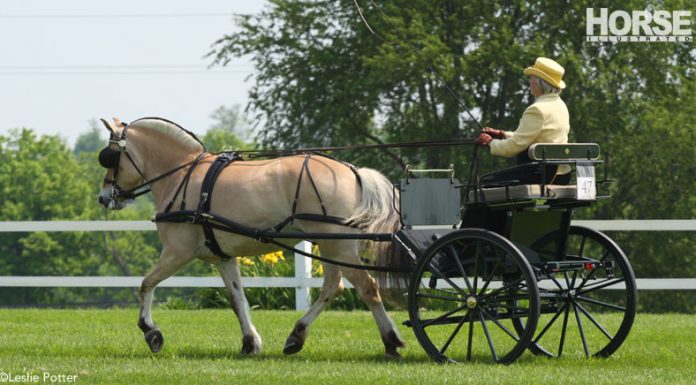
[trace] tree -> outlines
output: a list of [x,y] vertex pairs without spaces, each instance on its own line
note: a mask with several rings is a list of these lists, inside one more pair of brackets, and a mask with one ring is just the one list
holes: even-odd
[[241,138],[248,136],[249,130],[248,123],[245,118],[240,105],[236,104],[229,107],[223,105],[214,110],[210,117],[213,121],[213,125],[209,129],[228,131],[234,133]]
[[247,122],[239,105],[234,105],[230,107],[220,106],[211,114],[211,119],[213,119],[213,123],[202,139],[209,151],[218,152],[229,150],[249,149],[252,145],[245,143],[243,138],[247,137],[249,132]]
[[90,130],[82,134],[77,139],[73,151],[76,156],[84,152],[93,152],[104,147],[106,143],[106,138],[102,134],[103,131],[95,120],[93,119],[89,121]]

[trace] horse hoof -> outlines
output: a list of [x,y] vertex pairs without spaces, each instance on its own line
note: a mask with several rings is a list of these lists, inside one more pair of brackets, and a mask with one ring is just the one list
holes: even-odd
[[241,353],[245,355],[251,355],[260,353],[260,347],[257,343],[253,336],[249,335],[247,335],[243,337],[243,344],[242,348]]
[[162,349],[163,343],[163,337],[160,331],[156,329],[152,329],[145,333],[144,336],[146,342],[150,348],[153,353],[158,353]]
[[387,349],[385,353],[385,357],[389,359],[400,360],[402,359],[402,357],[400,353],[395,349]]
[[298,339],[296,337],[290,336],[287,340],[283,350],[284,355],[290,355],[295,354],[302,350],[303,346],[303,343]]

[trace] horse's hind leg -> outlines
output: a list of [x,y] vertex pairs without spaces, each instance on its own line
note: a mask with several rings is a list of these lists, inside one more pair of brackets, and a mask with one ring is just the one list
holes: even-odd
[[324,268],[324,282],[319,296],[302,318],[296,322],[295,326],[287,339],[283,350],[284,354],[295,354],[301,350],[308,334],[309,327],[319,314],[324,310],[331,300],[342,288],[341,272],[335,265],[323,264]]
[[366,304],[373,314],[383,341],[386,355],[396,357],[400,356],[397,349],[405,346],[391,318],[387,315],[381,299],[376,281],[367,271],[352,269],[343,269],[343,273],[352,284],[361,298]]
[[248,303],[243,291],[241,279],[241,274],[236,259],[229,260],[220,262],[216,265],[224,282],[230,298],[233,309],[239,320],[243,337],[242,342],[242,348],[241,352],[244,354],[256,354],[260,352],[262,345],[262,340],[251,320]]
[[143,279],[140,290],[141,310],[138,325],[144,334],[145,339],[152,352],[159,352],[163,344],[163,337],[159,329],[152,319],[152,305],[154,294],[154,288],[161,282],[172,275],[191,259],[189,258],[183,258],[171,252],[165,247],[162,251],[159,260],[150,273]]

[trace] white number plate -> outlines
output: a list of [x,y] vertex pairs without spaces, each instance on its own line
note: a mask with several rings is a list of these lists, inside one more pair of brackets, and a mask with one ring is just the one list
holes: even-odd
[[576,168],[577,178],[577,200],[596,200],[596,190],[594,170],[594,166],[590,164],[582,164],[579,161]]

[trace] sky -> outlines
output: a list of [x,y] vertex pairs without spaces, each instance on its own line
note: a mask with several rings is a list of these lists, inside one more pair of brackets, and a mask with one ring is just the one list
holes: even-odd
[[225,68],[207,68],[213,60],[204,57],[215,40],[238,29],[234,22],[233,13],[257,14],[266,3],[262,0],[227,1],[219,0],[150,0],[146,1],[26,0],[20,1],[0,0],[0,136],[13,128],[28,127],[40,134],[61,135],[71,147],[79,135],[89,130],[90,119],[119,117],[124,121],[132,121],[144,116],[160,116],[176,122],[197,134],[203,134],[213,124],[210,115],[218,106],[246,105],[248,91],[252,85],[254,69],[248,59],[235,59]]

